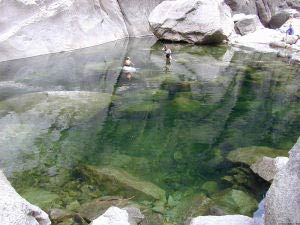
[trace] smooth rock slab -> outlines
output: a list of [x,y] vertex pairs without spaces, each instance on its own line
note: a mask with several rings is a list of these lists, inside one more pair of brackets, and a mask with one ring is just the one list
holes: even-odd
[[234,24],[231,18],[231,12],[229,7],[225,4],[223,0],[178,0],[174,1],[165,1],[158,5],[150,14],[149,19],[150,26],[154,34],[160,39],[175,41],[183,41],[191,43],[205,44],[214,43],[219,43],[227,39],[233,31]]
[[0,219],[1,225],[50,225],[51,223],[47,214],[38,207],[31,204],[19,195],[15,190],[10,184],[1,170],[0,171]]
[[123,170],[119,169],[106,167],[104,168],[99,168],[85,165],[81,165],[77,170],[80,175],[85,179],[89,180],[89,181],[98,185],[102,188],[110,192],[110,194],[122,195],[122,197],[127,197],[129,198],[134,197],[136,199],[166,201],[165,191],[154,184],[149,182],[144,181],[130,174]]
[[187,225],[253,225],[253,220],[252,218],[240,215],[228,215],[224,216],[201,216],[193,219],[188,223],[185,224]]
[[276,174],[285,166],[288,161],[288,158],[286,157],[278,157],[274,159],[275,158],[265,157],[261,158],[263,159],[258,160],[255,164],[251,165],[251,168],[253,172],[257,174],[264,179],[269,182],[273,180]]

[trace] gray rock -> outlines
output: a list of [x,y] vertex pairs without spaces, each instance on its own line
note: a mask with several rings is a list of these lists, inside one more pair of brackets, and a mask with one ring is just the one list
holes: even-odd
[[77,225],[86,225],[88,224],[79,214],[72,212],[64,210],[58,209],[51,209],[49,213],[51,221],[55,224],[62,225],[60,224]]
[[279,28],[286,22],[289,18],[299,14],[296,10],[290,9],[287,9],[280,11],[275,14],[271,17],[271,19],[269,23],[269,26],[274,29]]
[[0,217],[1,225],[50,225],[51,223],[47,214],[38,207],[31,204],[21,197],[10,184],[1,170],[0,171]]
[[255,0],[225,0],[225,2],[228,6],[229,5],[233,12],[233,14],[241,13],[248,14],[257,14],[257,10]]
[[267,26],[273,14],[274,15],[279,10],[285,8],[287,8],[287,4],[285,0],[226,0],[226,2],[231,8],[233,12],[233,14],[241,13],[248,14],[254,14],[258,15],[263,25]]
[[215,43],[219,43],[227,39],[230,35],[232,33],[234,24],[231,18],[231,12],[229,7],[221,0],[212,1],[210,0],[178,0],[174,1],[165,1],[158,5],[151,13],[149,19],[150,26],[154,34],[160,39],[175,41],[183,41],[191,43],[204,44]]
[[125,210],[126,210],[128,214],[129,218],[129,223],[132,225],[136,225],[141,223],[145,218],[145,216],[141,213],[140,209],[137,208],[133,206],[128,206],[122,209]]
[[284,224],[296,224],[300,222],[300,163],[300,138],[289,153],[289,160],[285,167],[277,173],[269,190],[266,195],[265,212],[265,225]]
[[108,225],[106,224],[113,225],[136,225],[141,222],[144,218],[139,209],[132,207],[127,207],[123,209],[120,209],[116,207],[110,207],[105,213],[96,219],[90,224],[93,225]]
[[186,225],[253,225],[253,220],[252,218],[240,215],[227,215],[225,216],[202,216],[195,218],[191,219],[190,222],[186,223]]
[[288,161],[288,158],[286,157],[276,157],[278,158],[263,157],[262,159],[258,160],[255,164],[251,165],[251,168],[253,172],[257,174],[261,177],[267,181],[272,181],[277,173],[285,166]]
[[299,10],[300,8],[300,1],[298,0],[286,0],[287,4],[290,8],[297,9]]
[[256,28],[262,27],[262,25],[257,15],[245,15],[245,16],[238,19],[235,24],[235,29],[238,34],[245,35],[249,33],[255,32],[258,29]]

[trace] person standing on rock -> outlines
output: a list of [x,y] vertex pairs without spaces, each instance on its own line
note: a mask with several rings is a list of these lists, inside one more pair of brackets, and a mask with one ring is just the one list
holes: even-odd
[[286,32],[287,35],[294,35],[294,29],[292,25],[293,24],[290,24],[288,30]]
[[171,57],[172,52],[170,48],[166,45],[165,44],[162,50],[165,51],[166,60],[166,64],[171,64],[172,56]]

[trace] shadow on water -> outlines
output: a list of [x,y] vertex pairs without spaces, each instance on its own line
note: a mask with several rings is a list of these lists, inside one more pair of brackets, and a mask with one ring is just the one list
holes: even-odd
[[[269,184],[252,173],[249,167],[249,152],[285,155],[299,136],[300,120],[300,99],[298,68],[284,63],[271,54],[249,53],[223,46],[217,47],[206,46],[202,47],[185,44],[169,44],[173,52],[172,64],[166,68],[162,44],[151,38],[115,41],[96,47],[70,52],[0,63],[0,167],[4,168],[17,190],[29,200],[47,210],[51,208],[66,208],[77,211],[84,203],[103,196],[113,195],[129,198],[135,195],[134,201],[153,218],[151,224],[162,224],[164,220],[177,224],[191,216],[212,214],[235,213],[250,215],[257,209],[257,202],[261,200]],[[130,75],[121,71],[125,56],[130,56],[138,71]],[[145,192],[148,195],[151,188],[151,198],[144,199]],[[229,157],[229,153],[234,151],[236,157]],[[103,168],[110,171],[109,175],[103,173]],[[163,199],[154,198],[159,194]],[[141,185],[143,190],[137,190]]]

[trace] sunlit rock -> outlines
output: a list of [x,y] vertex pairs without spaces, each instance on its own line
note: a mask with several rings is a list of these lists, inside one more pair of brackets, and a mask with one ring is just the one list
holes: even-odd
[[300,143],[299,138],[297,142],[294,146],[289,153],[289,160],[286,165],[276,175],[269,190],[268,190],[265,201],[265,225],[268,225],[290,223],[294,224],[299,223],[300,219],[300,207],[299,203],[300,195],[299,197],[300,183]]
[[141,223],[144,218],[139,209],[132,207],[126,207],[122,209],[120,209],[116,207],[110,207],[105,213],[96,219],[92,221],[91,225],[137,225]]
[[267,181],[272,181],[276,174],[285,166],[288,161],[288,158],[286,157],[277,157],[275,158],[263,157],[254,164],[251,165],[251,168],[253,172],[257,174],[261,177]]
[[2,171],[0,171],[0,217],[1,225],[13,225],[11,224],[22,225],[50,225],[51,223],[47,214],[38,207],[31,204],[19,195],[10,184],[6,178]]
[[253,219],[249,217],[240,215],[229,215],[225,216],[202,216],[191,219],[191,221],[187,222],[186,225],[253,225]]
[[227,39],[233,30],[233,22],[231,19],[231,15],[230,8],[221,0],[185,0],[181,1],[177,0],[178,1],[165,1],[158,5],[151,13],[149,17],[149,23],[154,34],[160,39],[175,41],[183,41],[191,43],[205,44],[212,43],[219,43]]

